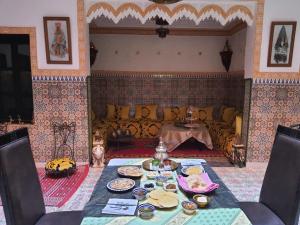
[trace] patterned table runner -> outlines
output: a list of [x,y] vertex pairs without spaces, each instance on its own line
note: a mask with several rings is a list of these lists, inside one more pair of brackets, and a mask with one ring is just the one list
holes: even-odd
[[82,225],[143,225],[153,225],[155,222],[155,225],[218,225],[251,225],[251,223],[243,212],[243,211],[238,208],[224,209],[225,208],[199,210],[195,215],[187,215],[182,211],[181,207],[178,206],[176,210],[174,210],[171,217],[169,212],[162,211],[156,211],[155,215],[152,219],[148,220],[144,220],[137,217],[99,217],[85,217],[81,224]]

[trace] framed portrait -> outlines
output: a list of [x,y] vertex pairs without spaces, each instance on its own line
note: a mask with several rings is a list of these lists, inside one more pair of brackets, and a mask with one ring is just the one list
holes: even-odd
[[46,56],[48,64],[72,64],[72,49],[70,27],[70,21],[69,17],[43,17],[44,29],[45,40]]
[[297,22],[295,21],[277,21],[271,23],[270,39],[269,42],[268,59],[267,66],[270,67],[291,67],[292,63],[293,51],[295,35]]

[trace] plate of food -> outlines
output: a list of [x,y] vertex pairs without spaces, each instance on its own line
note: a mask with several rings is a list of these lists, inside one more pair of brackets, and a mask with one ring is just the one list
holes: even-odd
[[157,189],[152,191],[148,194],[148,197],[146,201],[145,202],[149,203],[158,208],[164,209],[165,208],[172,208],[177,207],[177,206],[179,203],[178,196],[176,193],[170,192],[165,191],[161,189]]
[[127,191],[131,189],[135,186],[135,181],[131,179],[127,178],[117,178],[107,183],[107,188],[112,191],[118,192],[122,192]]
[[211,192],[219,187],[219,184],[215,183],[212,182],[209,177],[207,173],[202,173],[198,175],[191,175],[187,177],[184,177],[180,175],[177,178],[178,183],[181,188],[186,192],[195,194],[199,194]]
[[200,165],[196,165],[198,166],[193,166],[183,167],[181,170],[182,174],[187,175],[185,176],[194,175],[199,175],[203,173],[204,171],[203,167]]
[[141,177],[143,174],[143,172],[141,168],[136,166],[122,166],[117,169],[118,174],[122,176],[136,178]]

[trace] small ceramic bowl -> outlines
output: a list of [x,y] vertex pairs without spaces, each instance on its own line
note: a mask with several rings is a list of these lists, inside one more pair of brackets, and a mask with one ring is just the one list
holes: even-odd
[[139,187],[134,189],[133,188],[132,194],[133,192],[133,195],[136,199],[140,201],[140,200],[144,200],[146,198],[147,190],[144,188]]
[[138,206],[138,212],[139,216],[143,219],[150,219],[152,218],[154,214],[155,208],[154,206],[148,203],[144,203],[146,204],[142,204]]
[[185,213],[189,215],[194,214],[196,212],[197,206],[194,202],[190,201],[184,201],[182,202],[182,206],[184,213]]
[[205,195],[199,194],[197,194],[193,196],[193,199],[196,204],[201,208],[205,208],[209,203],[211,200],[211,198]]
[[168,178],[169,177],[162,176],[158,176],[154,179],[156,180],[156,184],[159,186],[163,186],[163,183],[167,182]]
[[166,191],[172,192],[176,192],[177,191],[177,187],[175,183],[164,183],[163,185],[163,189]]
[[159,175],[158,172],[154,171],[149,171],[151,172],[148,172],[146,176],[147,176],[148,179],[155,179],[155,177],[157,177]]
[[163,177],[164,176],[168,177],[168,179],[172,179],[173,178],[173,174],[172,171],[163,171],[160,173]]
[[155,189],[155,184],[150,182],[149,183],[145,183],[143,187],[149,192]]

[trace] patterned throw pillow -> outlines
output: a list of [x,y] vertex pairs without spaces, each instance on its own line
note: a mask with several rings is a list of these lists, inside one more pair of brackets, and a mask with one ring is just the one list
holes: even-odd
[[198,108],[198,118],[199,120],[204,122],[205,121],[212,121],[213,119],[213,108],[211,105],[210,107]]
[[129,118],[129,116],[130,106],[115,106],[116,110],[116,115],[118,119],[124,120],[128,120]]
[[115,105],[109,104],[107,104],[107,114],[106,118],[109,119],[114,119],[116,118],[116,114]]
[[157,105],[136,105],[135,114],[135,118],[138,119],[146,119],[157,120]]
[[170,121],[179,120],[186,117],[186,107],[166,107],[163,109],[164,115],[164,120],[166,121]]
[[226,122],[228,124],[232,124],[234,122],[235,118],[235,117],[238,113],[234,107],[228,107],[224,106],[223,108],[222,106],[221,117],[222,121]]
[[130,106],[121,106],[109,104],[107,106],[107,119],[118,119],[125,120],[129,119],[129,116]]

